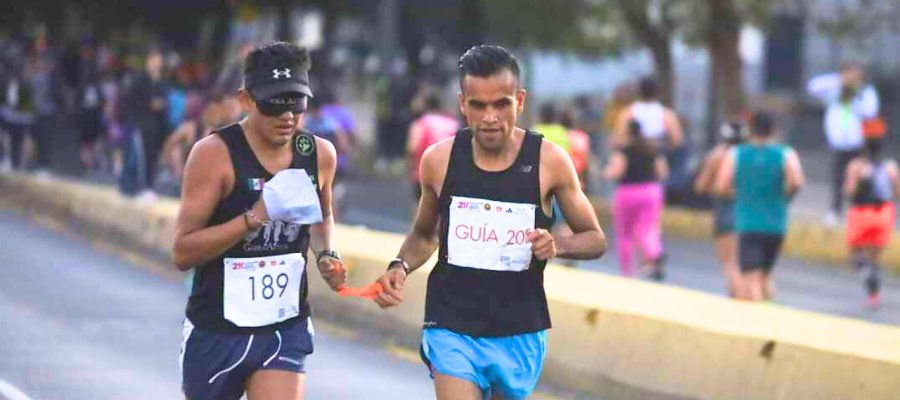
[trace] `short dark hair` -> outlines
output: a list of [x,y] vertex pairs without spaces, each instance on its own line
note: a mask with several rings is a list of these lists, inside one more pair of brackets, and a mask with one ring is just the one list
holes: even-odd
[[630,138],[635,139],[642,138],[643,136],[642,127],[639,121],[635,119],[630,119],[628,122],[628,130]]
[[642,127],[639,121],[635,119],[630,119],[628,123],[628,128],[629,138],[631,142],[630,146],[632,146],[640,153],[646,155],[655,155],[656,149],[655,145],[646,138],[643,132]]
[[424,102],[427,110],[434,111],[441,110],[443,106],[440,96],[434,92],[430,92],[426,97]]
[[854,97],[856,97],[857,93],[857,89],[851,85],[842,85],[840,93],[840,101],[845,103],[852,101]]
[[757,111],[753,113],[750,122],[751,134],[762,137],[769,137],[774,133],[775,123],[773,117],[768,113],[761,111]]
[[265,44],[254,48],[246,57],[244,63],[243,71],[245,75],[258,68],[276,68],[286,65],[294,65],[306,71],[311,68],[311,61],[308,50],[304,47],[299,46],[291,43],[280,41]]
[[559,119],[560,124],[564,126],[568,130],[575,129],[577,120],[577,116],[572,108],[568,108],[562,112]]
[[651,77],[645,77],[640,81],[639,86],[640,97],[643,99],[652,99],[657,97],[659,92],[658,84],[655,78]]
[[510,71],[517,80],[520,78],[520,70],[516,58],[503,47],[492,45],[478,45],[469,49],[459,58],[458,65],[460,73],[459,81],[461,89],[465,76],[484,77],[488,77],[506,70]]
[[876,160],[880,159],[882,154],[883,148],[883,138],[869,138],[865,140],[864,152],[865,156],[871,160]]
[[856,69],[861,71],[865,68],[861,62],[853,60],[849,60],[851,61],[845,61],[840,64],[840,71],[844,72],[845,71],[852,70]]

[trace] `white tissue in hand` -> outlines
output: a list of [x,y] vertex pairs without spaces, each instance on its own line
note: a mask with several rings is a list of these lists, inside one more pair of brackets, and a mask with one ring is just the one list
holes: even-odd
[[304,169],[286,169],[274,175],[272,179],[265,183],[263,187],[263,197],[268,215],[271,220],[277,220],[300,224],[312,224],[321,222],[323,218],[318,196],[314,185]]

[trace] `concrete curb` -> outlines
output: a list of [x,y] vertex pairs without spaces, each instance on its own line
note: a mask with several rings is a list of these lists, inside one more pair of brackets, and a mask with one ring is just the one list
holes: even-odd
[[[900,383],[900,328],[788,309],[779,306],[742,303],[683,289],[550,265],[546,273],[546,290],[555,327],[550,332],[544,379],[553,384],[580,391],[589,396],[620,399],[735,399],[796,400],[894,399]],[[17,174],[0,174],[0,205],[14,207],[76,225],[82,233],[110,238],[150,254],[169,254],[177,203],[167,199],[151,205],[120,197],[112,189],[51,179],[39,179]],[[403,305],[393,310],[383,312],[370,302],[336,297],[312,272],[310,293],[317,317],[329,319],[349,328],[363,326],[377,331],[404,347],[415,348],[419,341],[428,268],[409,277]],[[350,267],[350,284],[361,286],[376,278],[399,247],[402,236],[339,225],[336,234],[337,242]]]
[[[849,260],[849,250],[844,227],[828,228],[818,221],[801,218],[792,218],[783,247],[783,254],[805,260],[839,264],[847,264]],[[664,210],[662,219],[663,231],[666,235],[681,238],[712,241],[713,236],[713,219],[710,212],[671,207]],[[896,231],[883,254],[883,266],[900,272],[900,232]],[[603,226],[611,229],[612,214],[607,203],[597,200],[592,200]]]

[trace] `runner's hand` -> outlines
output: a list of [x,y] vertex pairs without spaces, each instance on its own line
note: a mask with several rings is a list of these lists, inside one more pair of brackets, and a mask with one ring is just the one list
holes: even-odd
[[250,210],[262,221],[268,221],[269,218],[264,200],[261,194],[259,198]]
[[545,229],[535,229],[527,234],[526,239],[528,242],[533,243],[531,249],[535,257],[540,260],[548,260],[555,257],[557,254],[557,250],[553,236]]
[[405,282],[406,274],[402,268],[396,267],[386,271],[377,281],[385,290],[377,294],[374,300],[382,309],[385,309],[399,305],[403,301],[402,292]]
[[322,256],[318,262],[318,268],[323,278],[332,290],[338,291],[346,285],[347,277],[347,272],[341,260],[328,256]]

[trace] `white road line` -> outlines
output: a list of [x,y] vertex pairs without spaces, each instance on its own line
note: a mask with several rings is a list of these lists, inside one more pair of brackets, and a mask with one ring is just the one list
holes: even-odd
[[23,392],[11,384],[1,379],[0,380],[0,394],[8,400],[33,400]]

